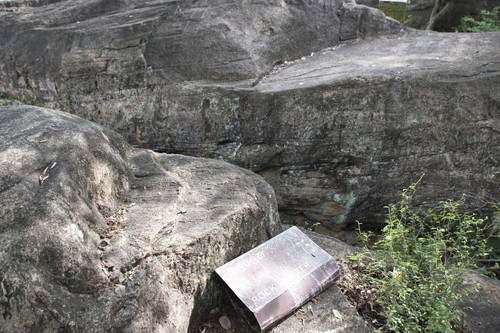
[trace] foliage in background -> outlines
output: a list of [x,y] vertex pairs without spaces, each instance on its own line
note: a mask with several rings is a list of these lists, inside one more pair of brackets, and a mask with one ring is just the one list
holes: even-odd
[[390,2],[383,1],[379,2],[378,8],[388,16],[393,18],[398,21],[402,23],[405,21],[406,10],[407,4],[406,2]]
[[0,95],[0,106],[15,105],[37,105],[38,101],[37,93],[39,89],[39,87],[35,85],[31,78],[28,76],[23,77],[25,82],[24,86],[19,92],[18,96],[14,97],[5,93],[1,92]]
[[444,16],[448,13],[455,1],[456,0],[434,0],[434,4],[428,21],[426,26],[426,30],[434,30],[436,23]]
[[388,207],[387,221],[380,240],[375,243],[375,251],[369,250],[367,246],[371,233],[360,233],[365,245],[365,251],[353,256],[352,260],[363,268],[365,283],[376,288],[376,301],[379,313],[383,318],[383,326],[379,326],[379,332],[451,332],[458,329],[454,327],[465,312],[460,305],[464,296],[471,291],[464,288],[464,282],[468,269],[475,267],[477,259],[488,254],[484,230],[486,221],[472,214],[462,212],[465,198],[455,201],[450,200],[441,202],[435,207],[426,211],[415,210],[411,208],[411,201],[420,180],[403,191],[401,201]]
[[462,17],[460,25],[456,29],[456,31],[463,32],[487,32],[500,31],[500,7],[495,7],[491,12],[486,10],[481,10],[481,20],[477,21],[470,17]]

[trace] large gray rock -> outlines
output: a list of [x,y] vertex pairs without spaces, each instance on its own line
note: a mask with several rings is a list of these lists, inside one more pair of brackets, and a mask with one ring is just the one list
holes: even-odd
[[399,199],[399,192],[426,172],[417,201],[434,202],[466,192],[481,200],[499,196],[500,178],[492,172],[499,154],[499,33],[475,35],[410,32],[377,10],[348,1],[278,1],[274,2],[186,1],[124,1],[65,1],[37,7],[9,7],[0,12],[1,44],[7,46],[0,50],[0,91],[6,97],[56,106],[103,124],[124,135],[131,144],[160,151],[220,158],[258,172],[275,188],[280,209],[292,220],[323,224],[317,230],[341,236],[348,224],[358,220],[372,225],[383,222],[384,206]]
[[131,149],[119,135],[90,122],[68,114],[35,107],[0,107],[0,294],[0,332],[24,331],[51,332],[59,330],[81,332],[123,331],[128,332],[148,331],[187,332],[188,328],[220,303],[221,288],[213,282],[213,272],[217,267],[275,235],[281,229],[273,189],[255,174],[224,162],[174,155],[158,154],[147,150]]
[[[91,0],[71,0],[51,3],[43,6],[29,7],[30,1],[19,1],[0,5],[0,45],[4,46],[0,55],[2,79],[0,91],[15,96],[19,96],[19,89],[37,90],[36,95],[47,103],[60,104],[71,104],[74,98],[82,93],[99,92],[108,99],[117,98],[122,89],[158,86],[189,80],[253,80],[267,71],[278,61],[294,59],[339,43],[343,36],[355,36],[358,30],[367,34],[367,28],[358,29],[359,24],[366,25],[381,20],[380,28],[384,33],[401,29],[398,24],[381,16],[372,17],[365,12],[362,22],[356,17],[355,5],[348,0],[350,19],[343,25],[342,0],[288,1],[279,0],[243,2],[224,0],[180,1],[176,0],[148,1],[119,0],[115,1]],[[379,29],[371,29],[368,33],[377,33]],[[365,6],[363,12],[374,10]],[[120,116],[114,112],[112,119]]]
[[290,213],[302,214],[313,221],[319,221],[332,231],[346,222],[358,220],[365,222],[383,221],[385,212],[381,207],[399,200],[399,191],[418,179],[422,173],[426,174],[414,200],[418,202],[434,203],[447,198],[459,198],[463,192],[478,200],[477,206],[500,197],[500,176],[494,175],[496,156],[500,156],[500,60],[500,33],[483,34],[480,39],[473,35],[455,34],[417,33],[402,37],[355,42],[338,49],[297,62],[265,80],[248,95],[245,105],[258,105],[247,109],[258,120],[259,109],[268,110],[273,128],[268,130],[256,121],[251,124],[274,139],[269,145],[276,153],[259,172],[275,188],[280,206]]
[[146,144],[159,150],[220,158],[256,171],[275,188],[280,209],[294,219],[322,222],[321,231],[338,235],[348,223],[359,220],[367,224],[382,223],[386,211],[381,207],[399,200],[399,192],[426,173],[415,200],[432,203],[448,198],[457,198],[464,192],[477,199],[478,206],[499,196],[499,176],[493,172],[500,152],[499,114],[500,56],[500,33],[478,35],[415,32],[398,36],[352,42],[279,67],[253,87],[193,83],[122,91],[120,98],[100,101],[100,92],[79,97],[79,108],[91,112],[98,100],[98,110],[142,110],[135,118],[123,118],[114,126],[137,145]]

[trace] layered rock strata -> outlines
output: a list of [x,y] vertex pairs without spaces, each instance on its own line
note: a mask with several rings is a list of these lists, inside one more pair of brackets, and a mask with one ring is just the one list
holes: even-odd
[[341,235],[346,226],[358,220],[373,226],[382,224],[385,205],[399,200],[399,192],[426,173],[416,201],[435,202],[467,193],[476,198],[476,208],[500,196],[496,161],[500,155],[499,132],[500,34],[440,34],[410,31],[377,10],[348,1],[274,1],[270,2],[192,1],[61,1],[34,7],[19,6],[20,0],[1,11],[0,61],[0,89],[6,102],[11,99],[57,107],[103,124],[125,136],[130,143],[158,151],[219,158],[260,173],[275,188],[280,209],[291,220],[310,225],[320,222],[319,231]]

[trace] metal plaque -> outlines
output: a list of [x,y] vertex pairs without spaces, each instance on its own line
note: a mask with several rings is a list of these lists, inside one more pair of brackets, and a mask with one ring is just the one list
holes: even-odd
[[340,271],[334,259],[311,240],[296,227],[292,227],[246,253],[218,268],[216,272],[223,282],[234,305],[245,318],[254,330],[261,331],[276,323],[325,289],[340,277]]

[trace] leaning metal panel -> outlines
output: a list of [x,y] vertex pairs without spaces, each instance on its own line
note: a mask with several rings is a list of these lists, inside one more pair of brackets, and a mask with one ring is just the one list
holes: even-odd
[[340,277],[340,271],[334,259],[297,228],[293,227],[280,234],[237,258],[218,268],[216,272],[223,282],[235,306],[246,319],[254,330],[260,331],[265,330],[321,292]]

